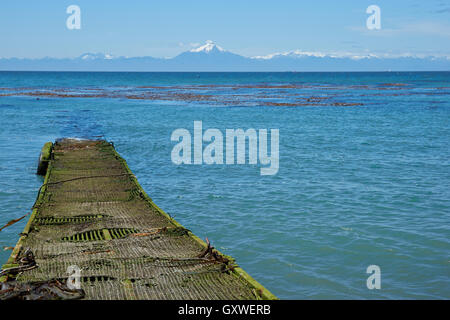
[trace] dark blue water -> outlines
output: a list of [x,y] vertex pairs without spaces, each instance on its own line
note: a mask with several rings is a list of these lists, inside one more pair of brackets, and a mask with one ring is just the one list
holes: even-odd
[[[0,226],[30,211],[42,180],[35,173],[38,155],[43,144],[60,137],[103,138],[113,141],[118,151],[126,160],[144,188],[157,204],[200,237],[208,237],[218,249],[235,257],[243,268],[280,298],[431,298],[450,299],[450,146],[450,73],[78,73],[2,72],[0,76],[0,165],[2,181],[0,185]],[[175,143],[170,141],[171,132],[179,128],[192,129],[195,120],[202,120],[204,129],[216,128],[224,132],[228,128],[280,129],[280,161],[278,174],[261,177],[258,165],[174,165],[171,160],[171,151]],[[0,231],[0,246],[14,246],[27,219]],[[381,269],[381,290],[369,290],[366,286],[366,267],[377,264]],[[4,263],[11,252],[1,249],[0,263]]]

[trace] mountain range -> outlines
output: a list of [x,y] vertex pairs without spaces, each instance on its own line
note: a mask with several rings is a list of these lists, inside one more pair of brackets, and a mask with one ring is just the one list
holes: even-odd
[[185,71],[197,72],[206,71],[276,71],[280,72],[287,71],[294,71],[298,72],[305,71],[450,71],[450,57],[425,56],[421,57],[409,55],[398,56],[356,55],[348,54],[342,55],[307,52],[299,50],[283,53],[278,53],[265,56],[245,57],[225,50],[211,41],[207,41],[204,45],[182,53],[172,58],[156,58],[148,56],[140,57],[131,57],[115,56],[108,54],[86,53],[74,58],[42,58],[38,59],[0,58],[0,70],[7,71]]

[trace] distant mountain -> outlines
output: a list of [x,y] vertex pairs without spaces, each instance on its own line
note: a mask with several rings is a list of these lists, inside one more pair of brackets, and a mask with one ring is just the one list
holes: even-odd
[[235,71],[244,70],[252,64],[251,59],[229,52],[218,46],[211,41],[207,41],[206,44],[198,48],[182,53],[175,57],[167,61],[167,65],[177,70],[184,71],[211,71],[209,70],[227,71],[231,69]]
[[86,53],[74,58],[57,59],[48,57],[39,59],[0,58],[0,70],[33,71],[194,71],[324,71],[450,71],[450,57],[429,57],[402,56],[377,56],[372,54],[364,55],[341,55],[312,52],[307,52],[299,50],[283,53],[278,53],[265,56],[245,57],[225,50],[211,41],[207,41],[204,45],[168,59],[156,58],[147,56],[143,57],[126,57],[100,53]]
[[348,54],[344,55],[328,54],[313,52],[305,52],[299,50],[291,52],[274,54],[268,56],[252,58],[261,61],[266,61],[268,66],[276,69],[291,70],[291,68],[295,71],[301,70],[304,71],[450,71],[450,57],[437,57],[433,56],[423,57],[418,57],[410,55],[396,56],[379,56],[371,54],[363,55],[356,55]]

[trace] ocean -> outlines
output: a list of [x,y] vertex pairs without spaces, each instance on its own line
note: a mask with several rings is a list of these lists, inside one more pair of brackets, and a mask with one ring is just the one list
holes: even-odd
[[[29,212],[43,179],[35,174],[39,152],[44,143],[63,137],[107,139],[127,161],[140,183],[156,204],[201,238],[207,237],[217,249],[234,257],[243,269],[281,299],[450,299],[450,72],[322,73],[129,73],[59,72],[0,72],[0,165],[2,182],[0,186],[0,226]],[[176,143],[170,140],[172,133],[181,127],[193,133],[194,121],[202,121],[203,129],[279,129],[279,171],[272,175],[260,175],[260,164],[173,164],[170,154]],[[24,219],[0,232],[0,263],[5,263],[11,251],[2,249],[15,244],[28,219]],[[369,289],[367,269],[371,264],[380,268],[381,289]]]

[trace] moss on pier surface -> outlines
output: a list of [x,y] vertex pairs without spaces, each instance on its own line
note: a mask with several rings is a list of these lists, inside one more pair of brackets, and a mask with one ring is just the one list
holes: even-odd
[[26,247],[32,249],[38,267],[20,273],[13,277],[19,282],[45,281],[52,279],[68,279],[68,266],[75,265],[81,268],[81,283],[86,295],[86,299],[276,299],[273,295],[237,266],[232,258],[224,255],[207,245],[154,204],[139,184],[124,160],[117,153],[111,144],[105,141],[63,139],[47,148],[49,161],[44,183],[40,190],[32,215],[8,263],[12,265],[19,263]]
[[37,174],[40,175],[45,175],[48,167],[48,164],[50,160],[52,148],[53,144],[51,142],[47,142],[43,147],[40,154],[39,159],[39,161],[37,170]]

